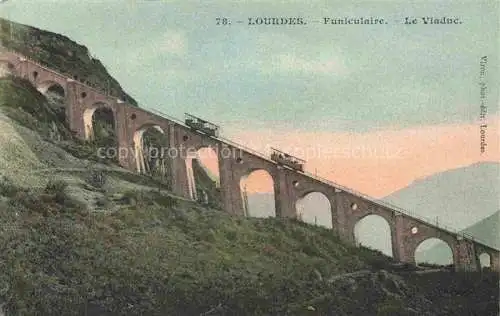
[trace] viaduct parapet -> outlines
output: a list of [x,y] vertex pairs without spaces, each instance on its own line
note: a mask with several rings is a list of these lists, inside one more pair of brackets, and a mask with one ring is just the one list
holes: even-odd
[[355,243],[354,227],[358,221],[369,215],[378,215],[385,219],[390,226],[393,256],[397,261],[415,263],[415,250],[420,243],[429,238],[438,238],[447,243],[452,251],[454,264],[457,270],[477,271],[480,267],[479,256],[484,253],[489,254],[491,270],[500,271],[500,251],[474,239],[431,224],[408,214],[396,207],[392,207],[324,179],[306,173],[280,166],[264,155],[222,138],[212,137],[191,129],[178,120],[135,107],[75,80],[50,69],[14,52],[0,52],[0,67],[16,76],[27,79],[43,94],[52,86],[56,85],[63,89],[66,103],[66,117],[71,130],[81,139],[89,139],[92,135],[92,115],[98,108],[107,108],[113,111],[119,148],[119,162],[121,166],[132,171],[140,172],[144,170],[142,158],[137,154],[142,142],[142,135],[146,129],[154,127],[163,132],[168,139],[168,149],[172,151],[168,156],[168,168],[171,174],[171,185],[175,194],[187,198],[194,198],[188,167],[189,151],[195,151],[206,146],[214,149],[218,156],[221,195],[224,210],[232,215],[245,216],[246,212],[243,193],[240,185],[241,180],[256,170],[266,170],[272,178],[274,185],[276,217],[297,218],[296,202],[310,192],[320,192],[329,200],[331,209],[333,233],[348,242]]

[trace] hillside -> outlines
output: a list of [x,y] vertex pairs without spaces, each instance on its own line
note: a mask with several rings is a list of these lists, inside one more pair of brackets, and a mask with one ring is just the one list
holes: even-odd
[[[340,280],[338,285],[321,279],[359,270],[373,270],[373,265],[383,263],[376,253],[344,247],[326,231],[312,229],[292,222],[245,220],[232,218],[220,212],[151,192],[128,192],[118,200],[123,207],[118,213],[91,213],[64,193],[66,189],[60,182],[54,182],[42,190],[19,190],[4,181],[1,192],[7,199],[1,213],[6,229],[1,233],[3,253],[1,287],[8,290],[4,297],[10,309],[19,313],[23,311],[32,314],[35,308],[47,315],[59,315],[84,308],[130,315],[161,315],[170,314],[197,315],[221,304],[221,309],[231,314],[262,314],[270,311],[301,310],[307,307],[309,301],[319,300],[313,304],[323,312],[327,308],[345,282]],[[363,308],[373,309],[392,298],[383,292],[381,282],[380,297]],[[357,310],[356,302],[342,303],[342,308]],[[366,290],[351,286],[351,290],[361,295]],[[399,281],[395,276],[385,276],[389,283]],[[371,282],[372,275],[368,273],[365,282]],[[323,297],[326,291],[330,291],[331,298]],[[401,297],[406,305],[412,303]],[[286,267],[279,262],[290,262]]]
[[[19,190],[3,181],[1,193],[6,199],[1,217],[8,228],[1,231],[3,260],[0,264],[2,271],[0,282],[7,308],[15,314],[34,314],[35,310],[44,315],[88,314],[93,315],[196,315],[215,309],[218,315],[261,315],[265,314],[312,315],[364,315],[378,311],[377,315],[436,315],[434,302],[401,276],[380,269],[390,269],[389,261],[376,253],[343,245],[326,230],[291,221],[238,219],[216,211],[150,191],[137,192],[129,191],[116,201],[124,207],[118,212],[108,213],[88,211],[66,194],[66,187],[59,182],[53,182],[42,190]],[[456,307],[441,306],[441,311],[448,312]],[[457,275],[453,281],[459,282],[461,276]]]
[[120,85],[107,71],[103,64],[97,59],[92,56],[88,48],[73,41],[65,36],[7,20],[0,18],[0,44],[8,49],[18,52],[36,61],[70,77],[117,97],[132,105],[137,106],[137,102],[122,89]]

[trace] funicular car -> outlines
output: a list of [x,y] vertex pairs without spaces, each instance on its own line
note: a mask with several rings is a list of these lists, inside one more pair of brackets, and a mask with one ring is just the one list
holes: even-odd
[[195,130],[200,131],[210,136],[218,137],[219,135],[219,126],[190,114],[186,113],[185,114],[185,124],[191,128]]
[[303,172],[303,168],[305,161],[305,160],[295,157],[279,150],[275,148],[270,148],[274,151],[271,154],[271,159],[281,165],[284,165],[296,170]]

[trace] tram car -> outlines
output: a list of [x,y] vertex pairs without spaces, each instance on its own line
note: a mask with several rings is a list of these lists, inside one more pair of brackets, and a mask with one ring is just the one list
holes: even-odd
[[192,129],[198,131],[200,131],[210,136],[218,137],[219,135],[219,126],[217,125],[187,113],[185,113],[185,124],[191,128]]
[[277,149],[273,148],[270,148],[274,151],[271,154],[271,159],[281,165],[284,165],[296,170],[303,172],[304,171],[303,166],[304,166],[305,160],[292,156]]

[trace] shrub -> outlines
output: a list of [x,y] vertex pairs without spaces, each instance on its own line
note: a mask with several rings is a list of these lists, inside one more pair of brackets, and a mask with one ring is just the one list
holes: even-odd
[[102,208],[106,208],[110,206],[110,202],[107,197],[104,196],[99,198],[96,201],[96,206]]
[[51,179],[45,186],[44,193],[48,194],[53,196],[53,201],[63,207],[62,210],[69,210],[82,211],[86,210],[86,205],[83,203],[71,197],[67,192],[68,183],[62,180],[55,180]]
[[106,183],[106,177],[103,171],[93,169],[92,171],[91,169],[85,181],[89,184],[96,188],[102,188]]
[[44,191],[49,194],[55,194],[60,192],[64,192],[68,185],[65,181],[61,180],[48,180],[50,181],[46,184],[45,189]]
[[178,204],[176,199],[175,199],[170,196],[166,195],[153,191],[151,192],[150,192],[153,196],[155,202],[159,204],[160,206],[168,208],[175,206]]
[[13,196],[9,202],[10,205],[14,206],[16,210],[25,211],[29,211],[43,214],[45,216],[49,215],[53,211],[58,207],[54,205],[54,203],[47,202],[46,200],[42,199],[40,195],[34,192],[30,191],[19,191]]
[[16,194],[20,189],[8,178],[4,176],[0,176],[0,195],[8,197],[12,197],[16,195]]

